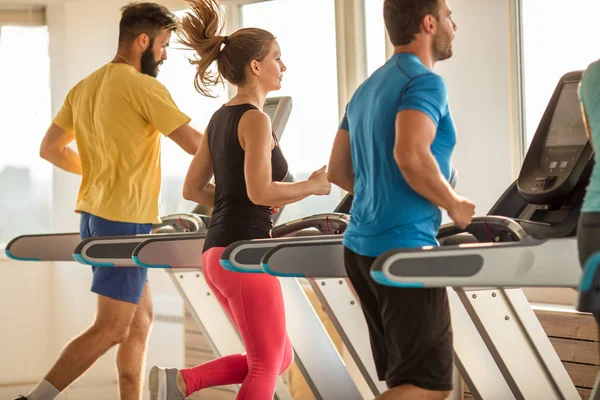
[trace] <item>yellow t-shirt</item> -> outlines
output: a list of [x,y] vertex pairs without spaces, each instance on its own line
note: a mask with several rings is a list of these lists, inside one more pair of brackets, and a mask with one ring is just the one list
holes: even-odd
[[70,92],[53,122],[66,131],[74,131],[82,166],[82,180],[77,199],[76,212],[83,211],[113,221],[139,223],[154,223],[159,221],[159,203],[161,184],[160,131],[166,136],[191,119],[178,109],[166,88],[154,78],[140,73],[128,64],[109,63],[79,82]]

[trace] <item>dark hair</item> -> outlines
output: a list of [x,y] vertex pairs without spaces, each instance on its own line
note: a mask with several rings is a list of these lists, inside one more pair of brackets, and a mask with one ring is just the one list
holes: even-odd
[[130,44],[140,35],[145,33],[153,40],[162,30],[175,30],[178,26],[176,16],[165,7],[159,4],[158,3],[131,3],[121,8],[122,14],[119,27],[119,44]]
[[411,43],[419,32],[421,23],[427,15],[433,15],[436,19],[439,18],[438,12],[439,10],[439,0],[385,0],[384,5],[384,19],[387,31],[390,37],[392,44],[396,46],[405,45]]
[[[203,95],[213,97],[210,87],[226,80],[235,85],[239,86],[246,81],[246,67],[253,60],[262,61],[268,53],[275,36],[266,30],[255,28],[247,28],[241,29],[229,36],[221,36],[222,29],[223,15],[220,5],[214,0],[187,0],[191,9],[182,20],[182,28],[179,34],[181,44],[194,49],[198,56],[189,62],[196,66],[197,70],[194,83],[197,91]],[[210,65],[217,61],[217,71],[210,70]]]

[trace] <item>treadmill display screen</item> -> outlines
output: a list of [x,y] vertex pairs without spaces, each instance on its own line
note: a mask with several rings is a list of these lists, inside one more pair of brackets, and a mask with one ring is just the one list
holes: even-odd
[[568,82],[564,84],[551,121],[545,144],[546,147],[583,146],[587,143],[587,138],[585,133],[584,122],[582,117],[578,95],[578,82]]

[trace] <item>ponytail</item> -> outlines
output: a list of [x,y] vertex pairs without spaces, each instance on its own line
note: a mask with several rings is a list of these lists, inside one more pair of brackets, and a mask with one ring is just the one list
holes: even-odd
[[[182,44],[196,51],[196,57],[189,62],[197,67],[194,83],[196,90],[204,96],[216,97],[209,88],[226,80],[235,85],[239,86],[246,82],[246,68],[252,60],[262,61],[268,53],[275,38],[270,32],[257,28],[247,28],[238,30],[230,36],[221,35],[224,20],[221,6],[214,0],[187,0],[191,9],[182,20],[182,28],[179,34],[179,39]],[[214,62],[218,62],[216,71],[209,69]]]

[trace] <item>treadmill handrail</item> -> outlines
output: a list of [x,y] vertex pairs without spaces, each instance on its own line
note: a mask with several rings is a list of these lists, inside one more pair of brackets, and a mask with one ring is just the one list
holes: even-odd
[[161,223],[153,224],[153,229],[160,229],[160,228],[175,224],[182,226],[187,222],[191,226],[192,230],[190,232],[198,231],[202,229],[207,229],[202,215],[193,213],[176,213],[174,214],[169,214],[161,217]]
[[[196,260],[201,260],[201,257],[204,241],[206,237],[206,232],[198,232],[175,238],[166,236],[146,239],[135,248],[132,254],[132,259],[138,267],[167,269],[179,267],[183,268],[196,267],[201,267],[201,261],[197,262]],[[170,242],[171,246],[175,247],[179,244],[191,241],[198,241],[197,245],[192,247],[191,249],[186,249],[186,252],[178,254],[184,254],[189,257],[193,256],[194,262],[198,264],[181,266],[174,265],[172,261],[162,263],[151,257],[153,260],[147,259],[149,257],[143,254],[143,252],[152,250],[152,245],[164,242]]]
[[[30,234],[17,236],[9,242],[5,248],[5,253],[8,258],[13,260],[20,261],[72,261],[72,253],[73,249],[81,239],[79,231],[69,233],[39,234]],[[47,243],[43,244],[44,240],[48,238]],[[58,239],[58,243],[53,242]],[[65,245],[70,243],[67,247]]]
[[138,257],[140,252],[144,247],[157,242],[171,241],[175,242],[202,239],[206,238],[206,232],[194,232],[184,236],[180,236],[176,237],[172,235],[167,235],[159,237],[152,237],[145,240],[138,245],[132,253],[132,257]]
[[523,240],[529,236],[523,227],[513,219],[502,216],[482,216],[480,217],[474,217],[469,225],[464,229],[459,228],[453,223],[449,223],[442,226],[438,233],[437,238],[440,239],[462,233],[470,233],[476,236],[476,234],[482,225],[487,230],[500,229],[507,230],[514,235],[514,240]]
[[[173,238],[178,238],[187,237],[187,236],[196,234],[199,232],[188,232],[184,233],[167,233],[145,234],[136,235],[116,236],[106,236],[90,237],[83,240],[77,245],[72,254],[77,254],[81,255],[83,249],[88,249],[95,244],[98,244],[103,242],[107,242],[106,245],[111,244],[121,244],[131,242],[132,239],[139,239],[140,243],[146,240],[157,237],[162,238],[166,237]],[[109,251],[112,248],[107,247]]]
[[175,238],[179,238],[196,235],[197,237],[198,232],[192,232],[188,233],[174,233],[150,234],[103,237],[90,237],[79,243],[79,244],[73,252],[73,259],[82,264],[88,265],[108,267],[123,266],[135,266],[133,259],[133,253],[138,245],[151,238],[157,236]]
[[421,288],[426,287],[512,287],[516,286],[537,287],[577,287],[581,273],[576,256],[576,240],[572,238],[561,239],[541,240],[529,236],[524,240],[517,242],[493,243],[474,243],[440,247],[390,250],[376,259],[371,268],[371,276],[377,282],[388,286]]
[[[266,239],[244,240],[235,242],[226,248],[220,258],[221,264],[224,268],[235,272],[256,273],[260,273],[265,272],[261,264],[266,253],[275,247],[282,245],[297,243],[307,244],[326,243],[341,241],[342,235],[314,235],[310,236],[290,237]],[[244,260],[240,260],[240,257],[248,257]]]
[[[292,240],[278,244],[266,252],[262,258],[261,263],[262,270],[270,275],[282,277],[321,278],[344,278],[347,276],[344,265],[343,248],[343,235],[336,235],[329,237],[325,240],[305,241],[299,240],[302,238],[292,238]],[[274,259],[279,256],[285,251],[292,251],[305,248],[311,246],[311,255],[317,259],[313,262],[302,262],[302,267],[291,271],[282,271],[278,265],[274,265]],[[332,259],[321,254],[334,249],[342,254],[335,254]],[[294,266],[295,257],[284,257],[286,260],[286,267]],[[337,266],[333,270],[322,274],[321,272],[333,266]],[[309,254],[304,249],[302,254]]]
[[[221,256],[221,265],[226,269],[237,272],[254,273],[262,273],[263,271],[260,264],[262,257],[266,251],[279,243],[284,243],[292,239],[303,242],[312,242],[326,238],[338,236],[340,231],[344,231],[349,223],[350,215],[334,212],[317,214],[290,221],[274,228],[272,232],[272,238],[248,240],[243,240],[232,243],[227,247]],[[298,237],[285,237],[292,234],[298,234],[311,228],[315,228],[324,235],[317,234]],[[250,257],[242,262],[242,261],[236,257]],[[338,234],[333,234],[331,228]]]
[[[317,228],[322,232],[332,234],[330,224],[345,230],[349,222],[350,218],[348,214],[333,212],[329,213],[323,213],[312,215],[294,220],[275,226],[272,231],[272,237],[282,237],[309,228]],[[324,228],[319,229],[320,226],[324,226]],[[337,230],[334,229],[338,234]]]

